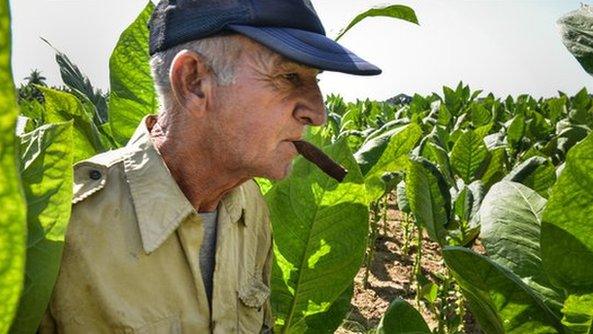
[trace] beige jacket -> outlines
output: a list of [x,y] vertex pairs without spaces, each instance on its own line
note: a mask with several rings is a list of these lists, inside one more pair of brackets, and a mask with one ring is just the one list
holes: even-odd
[[249,181],[236,188],[223,199],[219,207],[212,308],[210,312],[198,261],[202,235],[201,218],[178,187],[149,137],[145,117],[127,147],[98,155],[75,166],[75,183],[72,215],[68,229],[60,271],[49,307],[40,329],[42,333],[257,333],[265,327],[272,328],[269,300],[272,253],[271,231],[267,207],[255,182]]

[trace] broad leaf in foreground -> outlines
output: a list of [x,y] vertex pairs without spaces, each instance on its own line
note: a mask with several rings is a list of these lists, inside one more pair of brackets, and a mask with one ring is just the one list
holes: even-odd
[[342,323],[343,320],[351,308],[351,302],[354,292],[354,286],[350,286],[343,292],[329,308],[327,311],[309,316],[305,319],[307,327],[305,333],[316,334],[320,334],[325,333],[330,334],[335,332]]
[[593,133],[569,151],[565,167],[556,183],[552,188],[551,195],[543,215],[541,243],[543,265],[552,282],[567,291],[569,295],[562,311],[564,314],[563,323],[576,333],[592,333],[593,305],[593,247],[593,224],[591,220],[593,216],[593,161],[590,156],[593,149]]
[[11,62],[11,37],[9,5],[7,0],[0,0],[0,209],[0,261],[0,333],[6,333],[14,316],[22,289],[24,276],[26,235],[26,210],[19,173],[17,168],[16,143],[16,137],[15,132],[18,112],[12,75]]
[[376,17],[380,16],[385,17],[389,17],[399,19],[413,23],[418,24],[418,20],[416,16],[415,11],[411,8],[407,6],[403,5],[391,5],[382,7],[372,8],[359,14],[344,28],[340,31],[338,35],[335,39],[336,41],[340,39],[344,34],[354,26],[359,23],[363,20],[369,17]]
[[306,317],[327,311],[334,302],[351,284],[361,264],[365,250],[368,226],[368,208],[366,204],[364,183],[356,162],[344,141],[339,141],[324,150],[327,154],[347,168],[349,172],[344,182],[339,183],[327,176],[314,165],[300,157],[296,159],[293,174],[287,179],[276,183],[266,194],[275,236],[275,263],[272,282],[272,301],[278,332],[302,331],[306,326]]
[[554,314],[534,292],[517,276],[487,257],[478,254],[466,248],[460,247],[444,247],[443,256],[448,267],[452,272],[464,295],[468,302],[469,309],[476,318],[484,332],[489,334],[518,333],[557,333],[561,326]]
[[485,197],[478,214],[481,230],[480,236],[483,244],[490,258],[494,261],[510,270],[518,276],[530,287],[535,290],[551,309],[560,317],[560,310],[562,306],[563,296],[559,291],[555,291],[547,279],[542,267],[540,249],[540,232],[541,216],[547,201],[531,189],[519,183],[503,181],[494,185]]
[[593,160],[590,155],[593,150],[593,135],[589,135],[584,141],[577,145],[569,152],[566,162],[566,166],[552,189],[550,198],[543,216],[541,243],[543,264],[552,282],[569,291],[586,291],[593,292],[593,233],[593,182]]
[[115,139],[120,145],[125,145],[144,116],[157,112],[157,100],[150,69],[149,62],[150,58],[148,49],[149,33],[147,25],[154,8],[153,2],[149,1],[147,5],[131,25],[122,33],[110,59],[109,65],[110,71],[110,82],[109,115],[112,132]]
[[34,333],[40,323],[51,296],[59,268],[66,229],[70,217],[73,179],[72,162],[72,122],[45,125],[21,137],[21,153],[23,165],[22,176],[28,207],[27,221],[28,233],[25,289],[21,299],[16,319],[11,328],[11,333]]
[[428,326],[420,313],[404,300],[400,299],[395,299],[391,304],[382,318],[377,329],[377,334],[430,334],[431,332]]

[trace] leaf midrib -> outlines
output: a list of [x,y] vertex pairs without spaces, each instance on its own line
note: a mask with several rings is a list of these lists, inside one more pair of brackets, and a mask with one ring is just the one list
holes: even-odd
[[[308,236],[306,242],[305,250],[303,255],[301,261],[299,268],[299,276],[296,283],[294,291],[294,298],[293,298],[288,316],[288,318],[285,323],[282,333],[287,333],[287,331],[290,327],[293,316],[297,303],[301,281],[303,274],[302,274],[306,260],[305,261],[305,256],[308,252],[313,228],[308,229]],[[325,181],[323,185],[321,194],[320,198],[324,197],[326,192],[327,192],[326,188],[330,182],[329,178],[325,178]],[[319,206],[316,205],[312,221],[315,223],[319,209]]]

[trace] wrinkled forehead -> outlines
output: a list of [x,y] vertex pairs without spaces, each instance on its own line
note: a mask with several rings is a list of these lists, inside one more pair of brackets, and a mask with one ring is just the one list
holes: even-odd
[[246,58],[255,62],[260,66],[268,69],[268,70],[284,72],[286,71],[297,72],[308,75],[315,76],[322,72],[322,71],[318,69],[292,60],[247,37],[242,37],[241,41],[245,46],[243,53]]

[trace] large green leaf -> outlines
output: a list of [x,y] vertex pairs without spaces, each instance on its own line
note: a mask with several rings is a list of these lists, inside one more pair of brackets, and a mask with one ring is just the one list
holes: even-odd
[[385,6],[373,8],[359,14],[344,28],[340,31],[338,35],[335,39],[336,41],[340,39],[344,34],[354,26],[359,23],[363,20],[369,17],[389,17],[406,21],[413,23],[418,24],[418,20],[416,16],[415,11],[411,8],[407,6],[403,5],[388,5],[390,6]]
[[580,9],[570,12],[559,19],[557,23],[560,28],[563,43],[589,74],[593,74],[593,8],[588,5],[582,5]]
[[483,331],[488,334],[517,333],[558,333],[561,327],[553,313],[535,293],[516,275],[487,257],[483,256],[463,247],[444,247],[443,256],[447,265],[460,286],[467,301],[470,310],[479,323]]
[[16,144],[16,137],[15,132],[18,112],[12,75],[11,62],[11,35],[9,6],[7,0],[0,0],[0,208],[0,268],[0,333],[6,333],[16,312],[18,300],[23,286],[25,259],[26,231],[26,208],[17,165]]
[[410,161],[405,182],[406,194],[410,208],[418,224],[426,229],[431,239],[443,245],[446,231],[445,228],[449,221],[451,213],[451,199],[449,191],[443,176],[433,164],[426,160],[421,158],[417,158]]
[[149,33],[147,25],[155,6],[149,0],[147,5],[131,25],[122,33],[110,59],[109,65],[110,69],[110,80],[109,115],[112,132],[116,141],[122,146],[129,140],[140,121],[146,115],[157,112],[157,99],[154,87],[149,64],[150,57],[148,49]]
[[508,181],[503,181],[494,185],[485,197],[478,214],[481,230],[480,236],[483,244],[490,258],[510,270],[517,275],[529,286],[537,292],[544,301],[559,317],[563,299],[562,293],[554,290],[544,273],[541,261],[540,246],[540,232],[541,216],[547,201],[531,189],[521,184]]
[[542,272],[539,241],[540,237],[540,225],[541,215],[547,201],[530,189],[521,184],[507,181],[502,181],[492,186],[483,201],[478,214],[481,227],[480,236],[490,258],[509,269],[522,278],[532,277]]
[[101,134],[92,119],[92,115],[89,114],[82,104],[80,100],[73,95],[65,92],[47,88],[40,88],[44,95],[45,99],[45,122],[52,123],[64,122],[72,120],[74,132],[73,133],[74,159],[75,162],[89,158],[104,150],[101,140]]
[[293,174],[287,179],[276,183],[266,194],[275,236],[275,257],[276,261],[273,272],[272,291],[272,301],[278,331],[283,333],[304,331],[306,327],[306,317],[327,311],[334,302],[352,283],[364,256],[368,227],[368,207],[366,203],[364,182],[357,165],[346,144],[343,140],[323,149],[327,154],[347,168],[349,172],[344,182],[338,183],[324,174],[315,166],[300,157],[295,161]]
[[11,333],[34,333],[39,325],[48,304],[58,273],[61,257],[65,231],[70,217],[73,179],[72,162],[73,153],[72,140],[72,122],[45,125],[21,137],[21,152],[23,165],[22,178],[28,205],[27,217],[28,233],[25,289],[21,299],[17,316],[11,329]]
[[384,173],[402,171],[405,167],[407,156],[421,138],[422,134],[421,128],[416,124],[411,124],[404,127],[394,129],[365,143],[355,154],[355,158],[358,163],[365,178],[365,182],[367,186],[369,202],[374,201],[382,195],[385,189],[385,185],[381,178]]
[[451,164],[453,169],[464,181],[467,184],[471,183],[475,178],[478,171],[487,158],[489,153],[482,137],[478,136],[474,131],[470,130],[461,135],[455,144],[451,152]]
[[590,155],[593,150],[593,135],[589,135],[585,140],[571,149],[568,154],[565,167],[556,183],[552,188],[551,195],[543,216],[541,242],[543,263],[545,269],[554,283],[571,292],[593,292],[593,232],[593,171],[593,160]]
[[350,286],[343,292],[329,308],[327,311],[309,316],[305,319],[307,327],[306,333],[315,334],[320,334],[325,333],[329,334],[334,333],[341,324],[346,315],[351,310],[351,305],[350,303],[354,293],[354,287]]
[[379,334],[430,334],[431,332],[428,326],[420,313],[404,300],[400,299],[396,299],[391,304],[382,318],[378,326],[376,333]]

